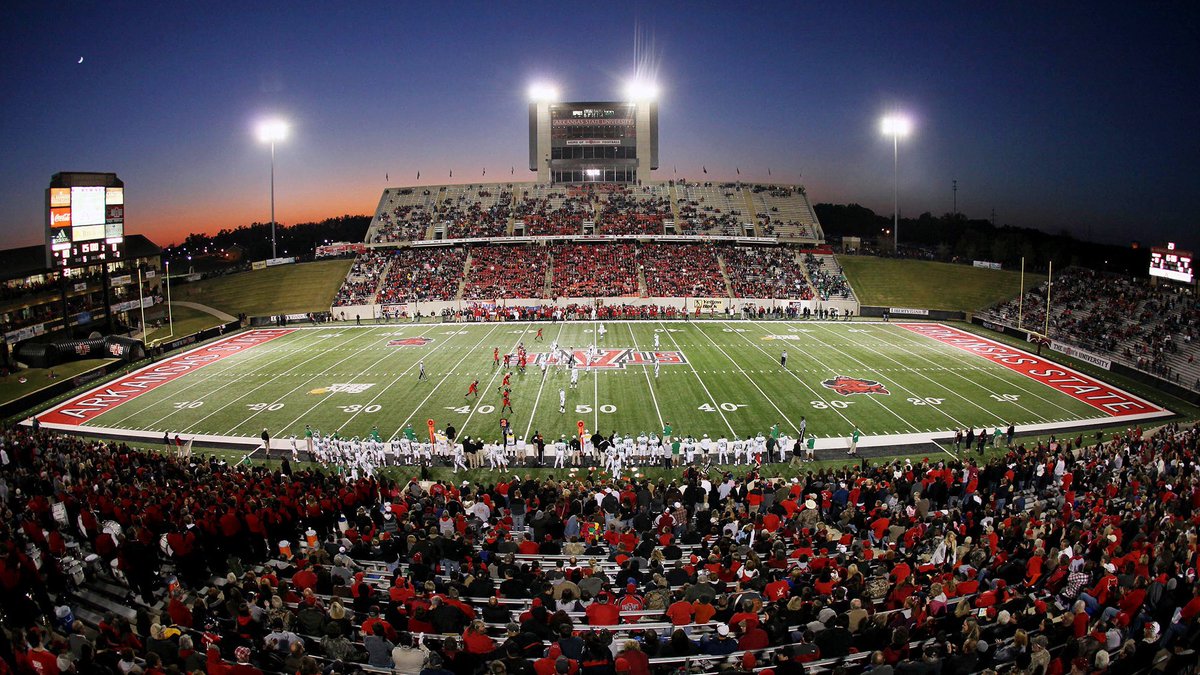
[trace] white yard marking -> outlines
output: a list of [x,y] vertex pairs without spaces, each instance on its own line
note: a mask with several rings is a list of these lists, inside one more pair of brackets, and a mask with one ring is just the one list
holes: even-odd
[[[802,379],[792,369],[783,369],[799,383],[803,386],[815,397],[823,403],[828,403],[828,399]],[[768,353],[758,344],[742,333],[738,333],[745,341],[765,355],[774,363],[775,357]],[[828,409],[833,411],[846,422],[853,427],[856,425],[844,414],[836,407],[830,406]]]
[[[463,432],[480,406],[478,399],[473,406],[466,420],[458,430],[458,435],[461,436]],[[511,348],[505,353],[513,353],[518,345],[523,341],[523,337],[528,331],[532,324],[527,322],[524,328],[521,332]],[[490,392],[495,382],[496,378],[504,369],[503,364],[495,369],[495,371],[487,386],[486,391]]]
[[746,371],[742,370],[727,352],[717,343],[700,327],[694,327],[701,333],[711,341],[713,345],[726,357],[735,368],[732,372],[741,373],[752,385],[759,393],[767,403],[779,413],[788,424],[791,425],[794,431],[799,435],[799,426],[778,407],[775,404],[771,397],[766,394]]
[[[652,366],[648,366],[641,369],[643,370],[656,412],[659,422],[660,427],[664,427],[664,420],[661,413],[654,388],[650,378],[649,371]],[[627,324],[631,337],[635,351],[638,351],[637,341],[632,328],[632,324]]]
[[[348,360],[360,355],[357,349],[348,350],[347,356],[339,360],[322,371],[303,381],[281,396],[277,397],[272,403],[278,403],[327,374],[336,366]],[[278,430],[279,434],[286,433],[286,429],[297,423],[317,407],[326,401],[320,399],[303,413],[291,422]],[[268,410],[264,408],[256,411],[230,429],[227,433],[231,433],[234,429],[247,423],[261,412]],[[385,353],[366,367],[369,368],[388,358],[391,353]],[[354,378],[361,376],[363,371],[357,371],[349,377]],[[365,333],[373,339],[378,339],[377,335],[369,333]],[[254,389],[264,386],[274,380],[263,383]],[[431,352],[441,347],[443,343],[439,343]]]
[[[856,363],[867,372],[878,375],[878,371],[864,363],[860,360],[842,350],[835,345],[830,343],[825,343],[817,338],[818,343],[837,352],[846,358]],[[919,431],[914,425],[877,397],[873,396],[867,396],[881,408],[889,412],[914,431]],[[940,413],[948,418],[956,424],[962,426],[966,425],[941,409],[934,408]],[[916,394],[909,389],[894,381],[892,383],[896,389],[904,391],[915,398]]]
[[[720,407],[718,403],[700,377],[699,373],[689,359],[688,365],[708,397],[710,402],[714,407],[726,424],[731,434],[736,434],[736,432]],[[673,334],[666,333],[679,350],[680,346]],[[660,326],[662,325],[660,320]]]
[[[533,405],[526,431],[523,438],[528,438],[536,412],[544,387],[546,381],[547,380],[553,366],[547,365],[546,369],[542,374],[541,381],[539,385],[538,392]],[[560,338],[567,322],[560,322],[559,330],[554,340],[554,344],[558,344]]]
[[[956,362],[964,364],[964,368],[959,369],[969,372],[982,373],[1006,386],[1013,386],[1070,416],[1073,419],[1081,417],[1069,409],[1054,401],[1043,396],[1038,392],[1045,390],[1039,387],[1027,387],[1026,384],[1036,384],[1023,375],[1010,381],[1003,378],[985,361],[981,363],[978,358],[961,350],[950,348],[943,351],[939,343],[907,330],[900,329],[895,331],[911,342],[914,346],[935,351],[941,357],[945,357]],[[1010,372],[1006,370],[998,372]]]
[[[451,377],[452,373],[448,372],[437,384],[433,386],[425,397],[408,416],[401,424],[397,430],[389,440],[393,440],[407,424],[411,421],[413,417],[428,401],[439,388]],[[477,356],[476,351],[482,343],[486,340],[493,334],[500,323],[496,323],[474,346],[469,349],[463,351],[463,355],[455,364],[452,368],[456,368],[470,356]],[[462,429],[466,428],[467,424],[470,420],[470,415],[467,421],[462,425]],[[472,416],[475,410],[472,410]]]

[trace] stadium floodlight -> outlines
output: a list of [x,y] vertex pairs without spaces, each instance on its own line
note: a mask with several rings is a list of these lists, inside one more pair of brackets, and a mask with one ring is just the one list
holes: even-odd
[[274,185],[275,144],[285,139],[289,128],[287,122],[280,119],[276,118],[262,121],[258,124],[257,131],[260,142],[270,143],[271,155],[270,190],[271,212],[271,231],[272,259],[276,258],[276,231]]
[[557,101],[559,97],[558,89],[553,85],[545,83],[535,83],[529,87],[529,97],[532,102],[550,102]]
[[896,114],[885,116],[881,122],[881,130],[884,135],[892,137],[894,148],[894,224],[893,228],[894,244],[894,251],[898,256],[898,142],[899,138],[908,136],[912,130],[912,122],[908,117]]
[[650,81],[636,79],[626,83],[625,93],[628,100],[632,102],[636,102],[651,101],[657,98],[659,94],[659,89],[657,84]]

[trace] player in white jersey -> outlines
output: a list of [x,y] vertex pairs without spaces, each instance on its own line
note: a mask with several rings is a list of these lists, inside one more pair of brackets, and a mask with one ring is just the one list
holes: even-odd
[[649,449],[649,439],[645,432],[641,432],[636,439],[637,445],[637,449],[635,457],[636,464],[643,465],[649,461],[650,454]]
[[710,456],[712,448],[712,442],[708,435],[704,434],[699,442],[700,455],[701,461],[707,460]]
[[514,456],[518,463],[526,461],[528,458],[528,451],[527,444],[523,436],[517,438],[514,443]]
[[736,435],[735,435],[731,445],[734,457],[734,464],[738,465],[742,464],[742,460],[745,447],[745,442]]
[[291,443],[292,455],[292,462],[299,462],[298,452],[299,454],[298,442],[297,437],[293,434],[290,438]]
[[779,457],[779,462],[783,463],[787,461],[787,457],[792,446],[790,437],[781,434],[777,442],[777,450]]
[[565,468],[565,464],[567,451],[567,445],[565,442],[565,437],[560,437],[560,439],[554,442],[552,447],[555,455],[554,468]]
[[660,349],[660,335],[657,331],[654,334],[653,347],[656,351]]
[[655,379],[658,379],[660,372],[660,362],[656,355],[652,355],[654,374]]
[[649,454],[651,459],[650,461],[656,464],[660,464],[663,457],[663,446],[657,434],[651,433],[649,439],[650,452]]
[[607,332],[607,330],[603,323],[598,325],[597,334],[599,340],[603,340]]
[[570,388],[577,388],[578,382],[578,378],[579,370],[575,368],[572,368],[570,378]]
[[685,463],[690,464],[694,462],[697,445],[695,439],[689,436],[683,442],[682,451],[685,459]]
[[[560,414],[566,413],[566,395],[564,389],[560,388],[559,392],[560,406]],[[573,372],[574,375],[574,369]]]
[[467,470],[465,453],[463,445],[460,443],[455,443],[453,447],[453,473],[456,473],[460,467],[465,471]]
[[716,446],[719,464],[728,464],[728,457],[729,443],[727,438],[722,435],[716,442]]

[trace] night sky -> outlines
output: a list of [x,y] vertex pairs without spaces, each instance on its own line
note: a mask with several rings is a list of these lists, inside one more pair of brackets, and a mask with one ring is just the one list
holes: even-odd
[[372,214],[388,174],[392,185],[455,182],[514,179],[527,181],[527,89],[536,80],[556,83],[565,100],[616,100],[635,69],[635,28],[660,85],[661,180],[673,177],[731,179],[805,183],[814,202],[859,202],[885,215],[892,212],[892,143],[878,131],[881,115],[899,110],[912,116],[916,130],[900,145],[901,214],[952,210],[951,181],[957,179],[960,212],[1013,224],[1118,243],[1175,241],[1195,249],[1200,202],[1200,3],[635,3],[613,2],[411,3],[19,2],[0,9],[0,229],[5,247],[42,242],[45,186],[57,171],[113,171],[126,182],[127,229],[165,245],[199,232],[269,220],[269,150],[254,137],[255,122],[273,113],[292,121],[291,137],[277,147],[276,200],[278,221],[287,224],[349,213]]

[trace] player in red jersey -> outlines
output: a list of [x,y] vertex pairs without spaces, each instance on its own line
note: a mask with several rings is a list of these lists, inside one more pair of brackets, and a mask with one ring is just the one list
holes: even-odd
[[537,331],[537,333],[534,339],[536,341],[543,341],[543,329],[539,327]]
[[493,351],[494,367],[498,367],[500,363],[499,349],[496,346]]
[[505,368],[508,368],[510,365],[511,355],[507,353],[503,356],[503,363]]
[[513,411],[510,400],[510,393],[508,389],[503,392],[502,405],[501,412],[507,409],[511,414]]
[[477,378],[471,383],[467,392],[464,396],[465,399],[473,394],[478,398],[478,386],[479,382]]
[[500,389],[508,388],[510,386],[511,378],[511,372],[506,372],[501,385]]

